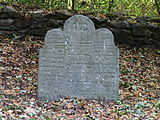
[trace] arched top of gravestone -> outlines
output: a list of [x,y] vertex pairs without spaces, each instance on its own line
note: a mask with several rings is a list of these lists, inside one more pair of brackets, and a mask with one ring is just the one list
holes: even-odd
[[73,16],[67,20],[66,21],[64,25],[64,31],[67,32],[75,32],[73,31],[82,32],[87,32],[91,31],[91,32],[95,30],[95,27],[93,23],[88,17],[81,15],[77,15]]
[[97,29],[95,32],[94,37],[94,43],[95,45],[106,46],[115,46],[114,39],[114,37],[112,33],[109,29],[105,28],[99,28],[101,29]]
[[63,33],[60,29],[53,29],[48,31],[47,32],[47,33],[45,37],[45,45],[52,45],[61,44],[65,43],[65,39]]

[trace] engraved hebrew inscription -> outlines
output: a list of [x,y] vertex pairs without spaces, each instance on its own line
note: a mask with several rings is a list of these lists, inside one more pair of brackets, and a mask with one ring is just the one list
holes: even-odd
[[108,29],[102,28],[95,30],[95,27],[92,21],[88,18],[84,16],[80,15],[75,15],[67,20],[64,25],[63,30],[57,29],[53,29],[47,32],[45,39],[43,48],[39,52],[39,61],[38,84],[38,98],[46,100],[53,100],[69,96],[73,98],[78,98],[83,97],[88,99],[109,100],[118,100],[118,93],[119,71],[119,65],[118,60],[119,56],[119,52],[118,48],[114,45],[114,38],[112,32]]

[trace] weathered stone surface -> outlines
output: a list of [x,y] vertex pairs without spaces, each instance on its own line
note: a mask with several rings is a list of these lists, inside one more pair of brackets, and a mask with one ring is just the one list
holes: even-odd
[[4,6],[3,8],[3,12],[18,12],[12,7]]
[[32,29],[44,29],[45,28],[48,21],[49,20],[43,19],[35,19],[32,21],[32,25],[29,27]]
[[0,26],[0,30],[8,30],[9,29],[11,31],[16,31],[20,30],[20,29],[13,25],[8,25],[10,26]]
[[0,26],[8,26],[13,24],[14,20],[12,19],[0,19]]
[[143,23],[150,22],[150,18],[146,16],[140,16],[142,17],[137,17],[136,20],[138,23]]
[[136,36],[142,36],[147,37],[151,37],[152,32],[150,30],[143,27],[136,27],[132,28],[132,34]]
[[47,31],[48,30],[44,28],[42,32],[42,29],[27,29],[23,32],[26,34],[34,35],[39,36],[40,36],[44,35]]
[[152,41],[150,40],[146,37],[136,37],[134,43],[133,42],[134,46],[141,47],[139,46],[150,44],[150,45],[154,44],[150,42]]
[[47,24],[47,27],[52,27],[52,29],[54,25],[54,28],[57,28],[63,25],[63,21],[62,20],[58,20],[50,19]]
[[159,47],[160,49],[160,41],[159,43],[160,39],[160,33],[159,32],[155,32],[152,34],[155,44],[157,44]]
[[15,22],[15,26],[19,28],[26,28],[30,26],[32,24],[30,19],[16,19]]
[[156,24],[152,24],[150,23],[146,25],[146,29],[147,28],[151,30],[156,30],[157,26]]
[[36,19],[38,18],[42,19],[40,18],[43,18],[43,14],[41,13],[33,13],[32,16],[32,18]]
[[[11,32],[18,33],[31,34],[29,35],[40,36],[42,40],[43,39],[46,33],[46,31],[54,28],[58,28],[63,26],[66,19],[74,14],[75,13],[71,14],[68,10],[62,10],[52,13],[44,13],[40,10],[34,12],[34,8],[36,10],[40,8],[26,7],[33,12],[25,12],[12,10],[12,8],[3,8],[7,5],[5,3],[0,9],[0,31],[7,33]],[[153,46],[156,48],[160,48],[160,42],[159,38],[160,36],[159,31],[160,33],[160,28],[158,18],[153,18],[155,19],[150,21],[152,22],[145,22],[144,18],[142,18],[142,22],[137,22],[139,23],[132,22],[133,19],[130,20],[126,19],[130,22],[126,22],[125,19],[120,21],[112,21],[112,17],[102,18],[88,15],[88,16],[92,21],[97,29],[100,28],[109,28],[114,34],[116,43],[121,44],[126,44],[133,45],[133,46],[138,44],[142,45],[139,47],[144,47]],[[2,10],[7,9],[4,11]],[[39,14],[38,16],[36,15]]]
[[64,25],[64,30],[57,29],[53,29],[47,32],[45,39],[45,43],[44,47],[40,50],[39,55],[39,62],[38,85],[38,97],[41,99],[55,100],[56,99],[69,96],[73,98],[76,97],[81,98],[79,97],[84,97],[88,99],[109,100],[114,100],[118,99],[118,93],[119,71],[119,61],[118,63],[119,52],[118,48],[114,45],[114,38],[112,33],[109,29],[103,28],[96,30],[94,25],[90,19],[84,16],[80,15],[75,15],[67,20]]
[[116,28],[127,29],[129,28],[129,26],[128,22],[124,21],[117,21],[115,22],[116,21],[110,23],[111,25],[112,26]]
[[134,39],[130,31],[124,30],[118,30],[114,28],[111,29],[114,34],[115,38],[115,42],[116,41],[120,43],[125,44],[129,43],[132,44]]
[[65,20],[69,18],[70,16],[71,15],[67,15],[59,12],[54,12],[56,13],[51,13],[44,15],[44,18],[49,18],[57,20]]
[[18,18],[23,19],[24,18],[24,14],[23,13],[13,12],[9,12],[3,13],[3,11],[0,15],[0,18],[3,19],[11,19],[9,18],[16,19]]

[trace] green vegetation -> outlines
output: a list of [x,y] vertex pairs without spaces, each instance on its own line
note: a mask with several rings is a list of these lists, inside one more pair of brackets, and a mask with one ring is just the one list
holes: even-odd
[[139,16],[155,16],[160,15],[160,1],[156,0],[100,0],[102,1],[98,0],[2,0],[2,2],[5,2],[18,4],[33,5],[37,5],[42,8],[47,9],[60,9],[58,8],[66,9],[70,9],[83,12],[106,13],[110,12],[113,13],[118,13],[130,15]]

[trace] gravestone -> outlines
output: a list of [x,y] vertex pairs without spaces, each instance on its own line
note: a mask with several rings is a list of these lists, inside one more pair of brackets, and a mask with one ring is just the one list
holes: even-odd
[[96,31],[94,25],[90,19],[84,16],[80,15],[75,15],[67,20],[64,25],[63,30],[59,29],[53,29],[48,31],[45,37],[45,42],[44,47],[40,49],[39,56],[39,62],[38,85],[38,98],[45,100],[54,100],[65,97],[69,96],[72,98],[79,98],[83,97],[89,99],[105,100],[105,101],[118,99],[118,94],[119,72],[119,64],[118,60],[119,56],[119,52],[118,48],[114,45],[114,38],[112,33],[109,29],[105,28],[101,28]]

